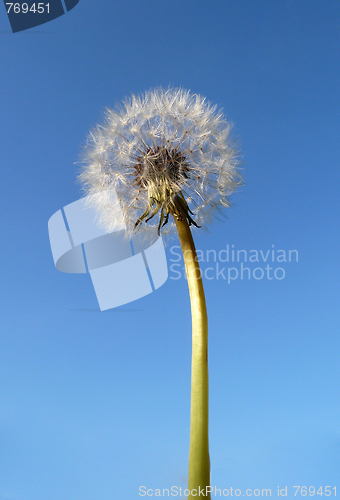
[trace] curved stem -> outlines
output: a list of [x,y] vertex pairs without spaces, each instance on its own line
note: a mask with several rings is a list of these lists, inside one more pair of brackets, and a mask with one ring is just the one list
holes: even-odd
[[201,496],[210,500],[210,479],[210,467],[208,429],[208,326],[206,305],[202,279],[193,238],[183,209],[180,203],[175,203],[182,216],[180,221],[174,216],[182,249],[188,282],[191,305],[192,323],[192,360],[191,383],[191,411],[190,434],[189,467],[189,475],[188,488],[193,494],[188,496],[190,500]]

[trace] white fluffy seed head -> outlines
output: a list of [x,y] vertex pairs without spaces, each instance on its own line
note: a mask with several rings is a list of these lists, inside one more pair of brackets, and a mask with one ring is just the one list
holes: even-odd
[[151,90],[140,96],[131,95],[118,110],[106,109],[104,124],[98,126],[90,133],[83,155],[83,167],[79,178],[92,205],[98,210],[101,224],[109,231],[114,230],[117,224],[114,215],[115,211],[108,190],[113,187],[117,191],[121,208],[130,234],[138,228],[167,231],[175,226],[172,216],[181,217],[174,199],[180,199],[189,223],[199,227],[205,226],[210,219],[209,214],[216,209],[229,206],[228,196],[242,183],[242,178],[238,171],[239,159],[233,143],[229,140],[230,125],[216,109],[201,96],[182,89],[171,88],[166,90],[160,89]]

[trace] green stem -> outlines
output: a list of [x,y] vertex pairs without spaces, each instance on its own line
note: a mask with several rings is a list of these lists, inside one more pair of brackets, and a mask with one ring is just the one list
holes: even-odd
[[206,305],[202,279],[193,238],[183,209],[180,203],[175,203],[182,216],[180,221],[174,216],[182,249],[188,282],[191,306],[192,322],[192,361],[191,384],[191,411],[190,434],[189,469],[188,487],[191,493],[188,498],[192,500],[200,496],[210,500],[210,493],[206,489],[210,484],[210,467],[208,429],[208,326]]

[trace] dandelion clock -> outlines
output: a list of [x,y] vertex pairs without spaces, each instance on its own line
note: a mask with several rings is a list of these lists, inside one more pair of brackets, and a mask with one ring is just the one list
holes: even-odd
[[182,89],[157,89],[126,99],[118,110],[106,109],[105,120],[90,133],[83,155],[83,166],[79,178],[91,203],[97,210],[102,225],[109,231],[114,230],[117,223],[114,216],[116,212],[107,191],[114,188],[119,195],[117,201],[126,221],[127,232],[130,236],[138,231],[147,231],[155,233],[177,232],[183,253],[191,303],[192,329],[191,412],[189,463],[189,498],[205,497],[210,499],[210,467],[208,433],[208,325],[206,305],[202,279],[190,226],[205,227],[211,220],[211,215],[229,205],[228,196],[243,182],[238,170],[239,161],[237,152],[229,138],[230,126],[221,113],[201,96]]

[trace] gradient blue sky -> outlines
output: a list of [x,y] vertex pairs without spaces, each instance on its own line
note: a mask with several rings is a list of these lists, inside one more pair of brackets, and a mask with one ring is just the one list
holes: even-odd
[[138,487],[159,488],[186,486],[189,431],[190,359],[191,346],[189,302],[185,279],[169,280],[157,292],[118,309],[100,313],[89,275],[62,274],[53,267],[46,222],[55,211],[80,197],[76,162],[89,129],[100,120],[105,106],[113,106],[126,95],[160,85],[176,85],[204,95],[223,108],[242,147],[245,186],[234,195],[227,222],[214,222],[209,233],[196,232],[197,248],[221,250],[229,244],[240,250],[297,249],[299,262],[272,264],[285,270],[285,279],[205,280],[210,326],[210,427],[212,484],[220,488],[273,488],[288,486],[288,498],[294,498],[293,485],[340,487],[339,250],[339,84],[340,2],[331,0],[217,0],[81,1],[70,13],[38,28],[12,35],[4,6],[0,12],[0,97],[2,276],[0,354],[0,500],[138,500]]

